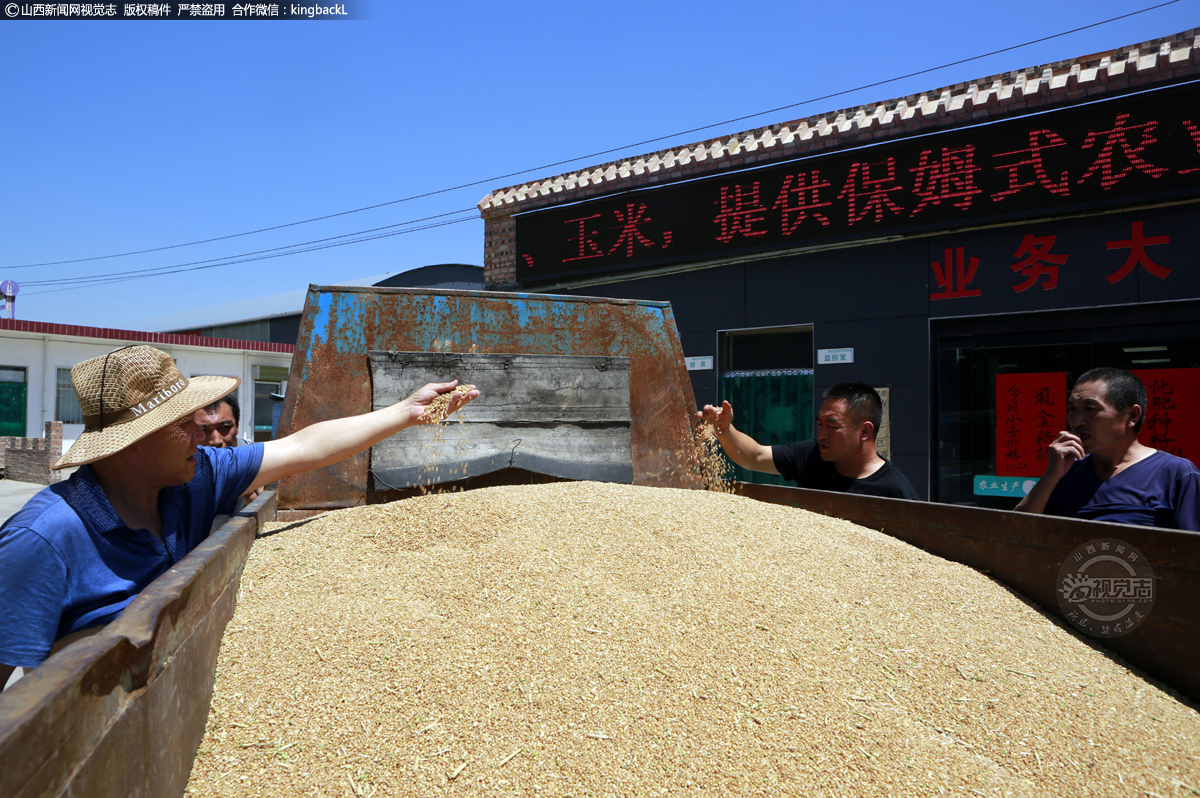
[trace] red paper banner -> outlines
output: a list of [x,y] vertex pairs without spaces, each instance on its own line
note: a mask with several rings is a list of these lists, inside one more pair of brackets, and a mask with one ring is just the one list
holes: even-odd
[[1168,368],[1164,369],[1146,369],[1133,371],[1145,384],[1148,396],[1145,421],[1137,439],[1144,445],[1186,458],[1196,463],[1200,455],[1200,427],[1195,422],[1200,406],[1200,368]]
[[996,376],[996,475],[1011,477],[1025,476],[1040,477],[1045,470],[1047,446],[1066,428],[1065,403],[1067,392],[1067,376],[1065,372],[1005,374]]

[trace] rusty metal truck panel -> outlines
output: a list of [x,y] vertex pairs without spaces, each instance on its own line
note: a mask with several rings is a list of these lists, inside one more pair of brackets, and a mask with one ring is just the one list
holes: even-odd
[[385,408],[407,397],[412,387],[453,375],[463,384],[474,384],[481,393],[466,410],[444,424],[419,426],[375,444],[370,451],[371,491],[378,491],[377,482],[389,490],[454,481],[512,468],[569,479],[632,483],[633,473],[630,439],[629,358],[619,357],[446,353],[371,352],[369,356],[373,387],[373,409]]
[[1154,604],[1144,621],[1126,635],[1091,641],[1114,653],[1197,702],[1200,698],[1200,533],[1013,512],[766,485],[736,483],[737,492],[753,499],[802,508],[881,531],[936,555],[981,570],[1009,587],[1074,629],[1059,606],[1060,571],[1070,555],[1082,545],[1100,539],[1119,539],[1136,548],[1153,567]]
[[232,615],[244,562],[261,523],[275,514],[275,494],[265,493],[147,588],[129,606],[119,618],[96,634],[73,643],[0,694],[0,795],[10,798],[63,796],[129,798],[181,795],[185,787],[204,731],[213,687],[216,662],[225,625]]
[[[443,352],[614,357],[629,358],[631,438],[633,480],[636,484],[681,487],[691,486],[692,477],[682,455],[691,436],[691,417],[695,404],[670,303],[536,294],[401,288],[309,287],[279,427],[280,436],[322,420],[367,412],[373,407],[369,351]],[[369,453],[364,453],[336,465],[284,479],[279,486],[279,507],[286,510],[336,508],[370,502]]]

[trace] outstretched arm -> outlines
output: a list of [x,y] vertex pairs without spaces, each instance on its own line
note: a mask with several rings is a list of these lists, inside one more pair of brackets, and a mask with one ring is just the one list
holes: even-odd
[[720,409],[707,404],[696,416],[699,423],[708,422],[726,454],[738,465],[749,470],[779,475],[774,463],[772,447],[760,444],[748,435],[736,429],[732,424],[733,410],[728,401],[723,401]]
[[480,394],[473,386],[465,386],[469,391],[451,393],[445,414],[434,413],[432,418],[422,418],[424,412],[438,396],[453,391],[457,384],[457,380],[451,382],[427,384],[397,404],[365,414],[315,423],[287,437],[264,443],[263,461],[252,485],[261,486],[290,475],[340,462],[414,424],[435,422],[456,411]]
[[1049,446],[1047,454],[1047,466],[1044,474],[1027,495],[1014,507],[1016,511],[1040,514],[1044,512],[1050,497],[1054,489],[1076,460],[1084,459],[1085,455],[1080,437],[1064,430]]

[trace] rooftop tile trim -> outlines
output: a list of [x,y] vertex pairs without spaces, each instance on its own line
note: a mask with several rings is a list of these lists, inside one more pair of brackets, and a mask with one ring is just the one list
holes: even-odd
[[493,191],[477,204],[483,218],[492,218],[635,187],[709,173],[754,161],[765,162],[817,153],[830,148],[908,135],[916,131],[954,125],[965,119],[975,122],[1006,116],[1020,110],[1046,108],[1082,99],[1093,99],[1200,75],[1200,27],[1160,39],[1074,59],[1008,72],[872,105],[858,106],[625,159]]
[[63,335],[121,341],[131,341],[149,344],[200,346],[221,349],[234,349],[287,354],[293,354],[295,346],[291,344],[274,343],[217,338],[209,338],[193,334],[161,333],[52,323],[24,320],[0,319],[0,333],[7,330],[40,334]]

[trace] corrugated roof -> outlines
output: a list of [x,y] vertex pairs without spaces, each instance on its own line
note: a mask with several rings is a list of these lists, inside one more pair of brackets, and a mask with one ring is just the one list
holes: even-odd
[[[306,288],[206,307],[185,310],[141,320],[136,324],[147,329],[160,331],[173,330],[196,330],[214,326],[259,320],[299,314],[303,309],[307,292]],[[375,276],[339,281],[334,285],[359,286],[369,286],[402,272],[389,272]]]
[[205,337],[190,335],[85,326],[0,318],[0,331],[14,331],[27,333],[72,336],[126,343],[135,343],[195,346],[222,349],[232,349],[279,353],[291,355],[294,351],[294,345],[288,344]]

